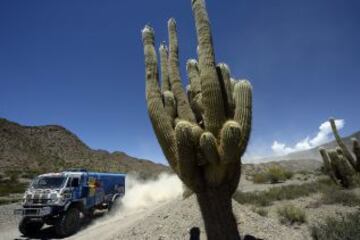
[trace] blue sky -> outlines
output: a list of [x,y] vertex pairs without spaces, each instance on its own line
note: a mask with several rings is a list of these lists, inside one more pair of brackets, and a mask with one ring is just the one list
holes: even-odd
[[[124,151],[132,155],[160,162],[165,162],[149,122],[144,97],[144,73],[143,54],[140,31],[145,24],[150,23],[155,29],[158,42],[167,39],[167,19],[175,16],[178,25],[182,78],[187,81],[184,73],[186,59],[196,57],[196,39],[190,1],[138,1],[124,0],[120,1],[66,0],[62,1],[34,0],[3,0],[0,4],[0,116],[27,125],[60,124],[74,132],[92,148]],[[254,115],[253,128],[248,156],[273,154],[271,147],[275,140],[291,147],[307,137],[312,138],[317,135],[319,126],[331,115],[346,121],[341,134],[349,134],[360,129],[360,113],[358,108],[360,83],[360,1],[356,0],[225,0],[221,1],[208,1],[207,5],[212,25],[217,61],[228,63],[235,78],[247,78],[252,82],[254,89]]]

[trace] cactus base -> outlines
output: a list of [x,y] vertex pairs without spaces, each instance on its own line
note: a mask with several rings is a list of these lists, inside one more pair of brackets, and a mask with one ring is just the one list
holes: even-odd
[[204,223],[207,235],[207,240],[240,240],[240,237],[237,226],[237,223],[232,211],[232,200],[230,191],[223,188],[218,188],[208,189],[204,192],[198,193],[196,194],[198,202]]

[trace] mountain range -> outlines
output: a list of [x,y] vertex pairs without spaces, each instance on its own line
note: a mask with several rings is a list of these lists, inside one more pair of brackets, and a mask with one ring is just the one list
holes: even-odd
[[[56,125],[34,126],[24,126],[0,117],[0,173],[8,171],[29,172],[37,173],[42,172],[59,171],[68,168],[84,168],[95,171],[118,172],[128,173],[132,172],[136,172],[140,178],[148,178],[157,176],[162,172],[171,172],[170,167],[147,160],[132,157],[123,152],[118,151],[110,153],[104,150],[94,150],[89,147],[74,134],[62,126]],[[261,159],[257,162],[263,162],[258,164],[244,164],[243,168],[243,172],[248,173],[252,173],[275,164],[279,165],[291,171],[312,171],[321,167],[322,163],[318,147],[308,150],[291,153],[283,156],[269,157]],[[360,131],[342,139],[350,147],[351,143],[350,139],[354,137],[360,140]],[[337,146],[335,140],[321,146],[329,149]]]
[[112,172],[124,172],[122,173],[136,172],[140,178],[147,178],[156,176],[162,172],[170,172],[169,168],[164,165],[155,163],[148,160],[138,159],[130,156],[123,152],[116,152],[110,153],[104,150],[94,150],[89,147],[74,134],[65,128],[57,125],[35,126],[24,126],[0,117],[0,172],[12,171],[25,172],[34,172],[35,174],[41,172],[60,171],[69,168],[85,168],[89,170]]

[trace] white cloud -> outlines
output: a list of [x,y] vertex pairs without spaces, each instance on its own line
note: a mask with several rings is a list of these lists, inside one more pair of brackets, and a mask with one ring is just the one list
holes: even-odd
[[[320,125],[319,130],[315,137],[312,138],[308,137],[298,142],[292,147],[287,146],[285,143],[282,143],[278,141],[274,141],[271,147],[272,151],[276,154],[275,155],[281,156],[279,155],[285,155],[292,152],[300,151],[310,149],[330,141],[332,137],[332,132],[330,124],[328,120]],[[339,130],[343,128],[346,122],[342,119],[338,119],[334,121],[336,125]]]

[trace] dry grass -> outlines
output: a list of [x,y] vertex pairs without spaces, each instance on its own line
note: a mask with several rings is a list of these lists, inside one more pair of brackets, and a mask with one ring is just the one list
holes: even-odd
[[287,224],[304,223],[306,222],[306,216],[305,211],[293,205],[286,205],[282,207],[279,207],[277,210],[278,216],[279,214],[279,219],[282,224]]
[[233,196],[234,200],[235,200],[241,204],[251,204],[259,206],[269,206],[275,201],[296,199],[296,198],[308,196],[315,193],[329,191],[330,188],[335,188],[336,186],[329,180],[322,180],[324,179],[313,182],[301,184],[302,185],[291,185],[279,187],[273,187],[266,191],[256,192],[243,192],[237,191]]
[[353,240],[360,239],[360,211],[354,213],[343,216],[331,217],[327,218],[324,223],[315,225],[311,227],[311,232],[313,240]]

